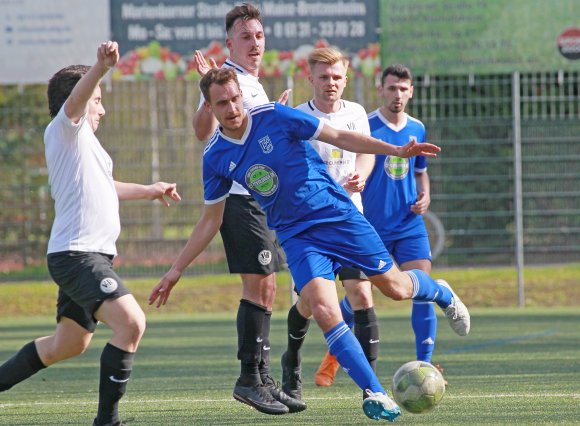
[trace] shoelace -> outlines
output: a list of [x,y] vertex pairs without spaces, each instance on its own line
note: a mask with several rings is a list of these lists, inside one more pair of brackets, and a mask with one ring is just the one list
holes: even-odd
[[455,298],[452,298],[451,302],[448,308],[452,313],[452,319],[454,319],[454,320],[458,318],[458,314],[456,306]]
[[257,393],[258,392],[263,399],[270,403],[275,401],[275,399],[268,390],[267,390],[265,385],[261,384],[260,384],[256,386]]

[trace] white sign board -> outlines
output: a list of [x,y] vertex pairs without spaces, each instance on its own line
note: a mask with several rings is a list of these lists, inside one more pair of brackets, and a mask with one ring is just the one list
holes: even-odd
[[68,65],[75,64],[94,65],[98,45],[110,38],[110,25],[109,0],[0,0],[0,84],[46,83],[55,72]]

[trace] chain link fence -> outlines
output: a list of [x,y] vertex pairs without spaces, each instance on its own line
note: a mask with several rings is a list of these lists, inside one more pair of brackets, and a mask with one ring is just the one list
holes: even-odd
[[[520,244],[526,264],[573,262],[580,258],[580,72],[554,72],[514,75],[416,76],[414,97],[409,106],[409,113],[426,123],[428,141],[441,145],[443,150],[438,158],[428,162],[432,183],[432,203],[428,220],[439,266],[460,267],[483,265],[515,265]],[[177,182],[182,202],[168,209],[157,203],[136,201],[121,203],[121,217],[123,228],[118,244],[117,268],[125,275],[159,275],[165,271],[186,241],[203,208],[203,192],[200,168],[203,144],[195,139],[190,122],[199,102],[198,84],[181,81],[151,81],[137,82],[106,82],[103,86],[103,100],[107,113],[98,131],[98,137],[115,162],[116,180],[146,183],[158,180]],[[53,204],[48,186],[43,147],[43,131],[49,120],[44,86],[0,86],[0,275],[7,279],[48,277],[44,258],[53,217]],[[279,78],[262,81],[271,99],[276,99],[286,87],[293,87],[290,104],[296,105],[312,97],[308,80]],[[362,103],[369,112],[380,105],[373,79],[352,76],[343,97]],[[193,274],[227,272],[223,250],[219,236],[187,272]]]

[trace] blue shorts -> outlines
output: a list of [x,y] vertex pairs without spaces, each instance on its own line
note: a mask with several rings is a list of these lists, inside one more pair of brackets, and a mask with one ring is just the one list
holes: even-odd
[[341,266],[359,269],[367,276],[379,275],[386,272],[394,265],[391,257],[374,229],[361,214],[357,214],[350,218],[339,222],[330,222],[320,223],[286,240],[282,245],[286,253],[289,268],[295,283],[295,289],[298,294],[306,284],[314,278],[319,277],[334,281],[336,272]]
[[432,260],[429,239],[428,235],[421,233],[422,234],[412,235],[400,239],[390,240],[382,240],[388,250],[399,265],[410,261],[419,260]]

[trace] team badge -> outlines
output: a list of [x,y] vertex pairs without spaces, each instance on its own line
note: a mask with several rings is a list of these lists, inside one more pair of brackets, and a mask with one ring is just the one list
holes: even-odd
[[103,293],[109,294],[113,292],[118,289],[118,284],[116,280],[112,278],[104,278],[100,283],[100,288]]
[[262,150],[265,154],[270,154],[273,150],[273,145],[269,137],[270,136],[266,136],[258,140],[260,146]]
[[272,260],[272,252],[269,250],[262,250],[258,255],[258,260],[261,265],[265,266],[270,264]]
[[258,164],[253,166],[246,172],[245,179],[246,184],[249,189],[263,196],[269,196],[275,193],[278,188],[278,176],[269,166]]
[[408,174],[409,170],[409,163],[408,159],[394,156],[388,156],[385,158],[384,167],[385,172],[392,180],[401,180],[405,178]]

